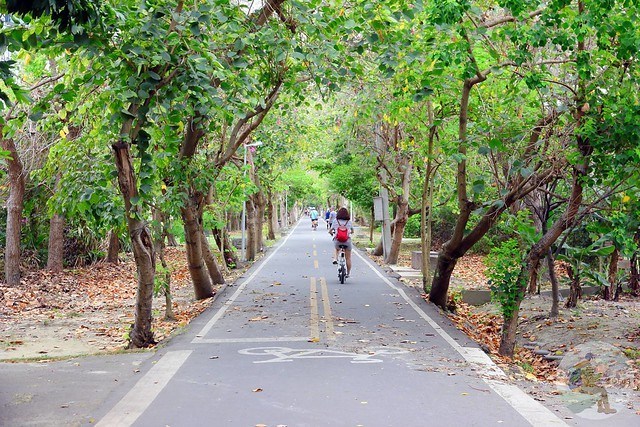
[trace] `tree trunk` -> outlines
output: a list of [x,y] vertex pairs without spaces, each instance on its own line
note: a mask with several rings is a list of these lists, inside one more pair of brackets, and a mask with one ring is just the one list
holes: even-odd
[[640,280],[639,251],[635,251],[631,258],[630,263],[630,270],[629,287],[634,296],[640,295]]
[[202,246],[203,256],[210,277],[213,284],[224,284],[224,278],[222,273],[220,269],[217,264],[215,257],[211,249],[206,236],[203,230],[201,229],[200,237]]
[[431,289],[429,293],[429,301],[446,310],[448,284],[449,284],[451,277],[457,263],[458,257],[449,256],[443,249],[438,255],[437,264],[433,277]]
[[286,197],[285,195],[281,195],[280,200],[279,219],[280,217],[280,226],[285,229],[288,228],[288,224],[287,219],[288,217],[287,212],[286,201]]
[[174,235],[168,232],[166,234],[167,244],[168,246],[175,247],[179,246],[179,244]]
[[395,226],[391,241],[391,246],[384,263],[393,265],[397,264],[402,242],[404,231],[408,217],[408,201],[403,197],[399,197],[397,205],[396,215],[394,220]]
[[582,291],[580,283],[580,275],[571,267],[568,268],[568,273],[570,280],[570,292],[565,305],[566,308],[575,308],[577,305],[577,301],[582,297]]
[[[171,281],[171,272],[165,259],[164,255],[166,228],[165,215],[157,209],[153,209],[153,215],[154,221],[157,225],[155,231],[154,246],[162,265],[162,271],[160,279],[162,289],[162,293],[165,297],[165,320],[175,321],[176,318],[172,308]],[[112,229],[111,236],[116,235],[117,240],[117,235]]]
[[266,209],[267,215],[268,229],[268,233],[267,238],[270,240],[275,240],[276,238],[275,233],[277,229],[277,216],[274,211],[275,209],[273,199],[274,197],[270,190],[267,193],[267,204]]
[[613,291],[615,287],[617,281],[618,265],[619,252],[618,248],[615,248],[609,259],[608,274],[608,280],[609,286],[605,286],[603,290],[603,298],[608,301],[613,300]]
[[519,317],[519,306],[512,314],[511,318],[505,320],[501,332],[501,340],[499,350],[499,354],[504,356],[513,357],[515,349],[516,340],[517,336],[517,328]]
[[119,264],[119,259],[118,257],[120,249],[119,238],[118,232],[114,229],[112,229],[109,234],[109,240],[107,256],[107,262],[114,264]]
[[238,267],[238,261],[236,252],[233,250],[231,241],[229,239],[226,229],[222,228],[223,229],[213,229],[212,232],[217,245],[219,249],[223,254],[224,258],[227,268],[232,269]]
[[458,151],[460,158],[457,165],[456,184],[459,213],[451,239],[444,244],[440,253],[429,296],[431,302],[446,311],[448,290],[451,276],[458,258],[464,255],[465,251],[461,247],[466,227],[472,211],[472,203],[468,200],[467,191],[466,157],[467,153],[467,137],[468,115],[470,95],[474,85],[484,80],[477,76],[479,78],[466,79],[463,86],[460,102],[460,107],[458,121]]
[[[255,232],[256,234],[255,239],[256,249],[255,247],[256,253],[264,251],[264,236],[263,231],[266,206],[266,199],[261,189],[255,196],[256,211],[255,222]],[[259,181],[257,183],[259,186]]]
[[64,216],[55,213],[50,220],[50,224],[47,261],[47,269],[53,272],[60,272],[63,270],[64,250],[64,232],[65,220]]
[[553,255],[553,251],[549,247],[547,255],[547,263],[552,290],[552,304],[550,312],[550,317],[555,318],[559,316],[559,305],[560,299],[559,284],[557,276],[555,272],[555,264]]
[[[138,205],[132,205],[131,200],[138,195],[135,172],[128,142],[120,141],[112,146],[118,173],[118,181],[120,190],[124,200],[128,231],[131,240],[134,257],[136,263],[138,282],[136,299],[134,324],[130,333],[129,348],[141,348],[150,346],[156,343],[154,339],[152,328],[152,307],[155,273],[155,254],[152,236],[144,221],[140,219],[143,215]],[[126,123],[122,128],[126,130]]]
[[422,261],[421,266],[423,290],[427,294],[431,286],[431,267],[430,256],[432,241],[432,226],[433,180],[435,173],[433,166],[434,142],[436,132],[436,128],[434,124],[434,114],[431,100],[427,100],[427,110],[429,129],[428,146],[426,168],[421,197],[420,222],[420,230]]
[[255,219],[256,215],[256,209],[252,197],[249,197],[246,203],[246,236],[245,259],[247,261],[254,261],[256,254],[256,223]]
[[375,209],[373,205],[372,204],[371,211],[371,219],[369,227],[369,239],[370,243],[373,243],[373,237],[375,226]]
[[201,228],[198,219],[198,212],[192,197],[190,196],[186,206],[181,209],[181,213],[185,235],[185,243],[188,266],[194,287],[195,298],[199,300],[208,298],[214,295],[210,276],[206,268],[203,258],[203,253],[201,235]]
[[5,259],[5,278],[6,282],[9,287],[15,287],[20,284],[21,240],[22,216],[24,205],[25,181],[25,172],[13,139],[5,138],[1,134],[3,129],[0,125],[0,147],[9,152],[11,157],[6,160],[8,168],[9,188],[9,196],[6,203],[7,213]]

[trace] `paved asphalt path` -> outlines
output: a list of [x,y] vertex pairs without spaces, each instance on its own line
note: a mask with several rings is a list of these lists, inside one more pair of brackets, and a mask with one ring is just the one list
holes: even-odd
[[[495,372],[486,355],[461,334],[443,330],[443,326],[425,311],[426,306],[417,295],[410,295],[388,279],[360,254],[354,252],[352,276],[342,286],[338,281],[335,267],[331,263],[332,242],[322,224],[313,232],[308,219],[303,219],[286,238],[219,299],[211,310],[191,327],[191,331],[177,339],[142,368],[146,374],[111,395],[96,417],[99,426],[131,425],[136,426],[373,426],[445,426],[530,425],[564,425],[553,414],[515,388],[500,383],[500,373]],[[518,407],[510,406],[505,397]]]
[[[353,251],[353,273],[344,285],[338,283],[335,266],[331,264],[332,243],[322,224],[313,232],[306,217],[288,235],[234,285],[227,287],[210,309],[192,323],[188,330],[155,353],[138,353],[72,360],[43,366],[0,370],[5,387],[11,384],[13,396],[40,396],[39,411],[50,414],[25,414],[26,407],[3,404],[0,425],[59,425],[136,426],[296,426],[370,426],[566,426],[562,419],[508,382],[505,376],[475,344],[456,330],[414,291],[388,277],[358,251]],[[64,394],[69,403],[61,405],[56,392]],[[92,415],[70,423],[88,411]],[[0,392],[0,399],[7,400],[7,393]]]

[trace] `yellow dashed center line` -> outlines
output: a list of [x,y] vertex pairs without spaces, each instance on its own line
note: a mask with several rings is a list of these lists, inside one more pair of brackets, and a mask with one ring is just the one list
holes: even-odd
[[330,302],[326,280],[324,277],[320,277],[320,282],[322,293],[322,300],[323,304],[324,316],[326,328],[326,332],[328,340],[335,340],[335,334],[333,320],[331,310]]
[[320,339],[319,320],[319,316],[317,300],[317,294],[318,296],[316,278],[311,276],[310,281],[310,304],[311,310],[310,327],[310,331],[311,337],[310,341],[314,342],[318,342]]

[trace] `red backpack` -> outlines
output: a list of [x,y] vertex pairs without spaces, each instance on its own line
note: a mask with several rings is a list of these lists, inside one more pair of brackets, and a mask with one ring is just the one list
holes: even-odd
[[349,232],[348,228],[344,225],[340,224],[339,220],[335,220],[338,222],[338,225],[336,233],[336,240],[339,242],[344,242],[348,241],[349,237]]

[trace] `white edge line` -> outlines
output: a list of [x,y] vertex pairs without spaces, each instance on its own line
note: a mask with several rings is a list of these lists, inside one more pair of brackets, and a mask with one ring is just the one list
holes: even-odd
[[191,342],[193,344],[203,342],[202,337],[206,335],[245,289],[246,287],[267,264],[270,260],[286,243],[300,224],[299,220],[294,227],[289,232],[285,238],[273,251],[266,259],[262,260],[260,264],[250,276],[242,282],[234,293],[224,304],[201,330]]
[[228,343],[257,343],[280,342],[307,342],[312,338],[308,337],[265,337],[263,338],[242,338],[212,339],[208,339],[196,338],[198,339],[191,342],[193,343],[205,344]]
[[167,352],[134,386],[96,425],[96,427],[122,427],[132,425],[137,419],[144,412],[163,389],[193,351],[191,350],[183,350]]
[[398,292],[402,297],[416,312],[425,321],[468,362],[476,365],[482,369],[478,372],[483,376],[492,378],[482,378],[486,383],[524,418],[534,426],[545,426],[549,425],[560,426],[568,425],[543,405],[536,401],[516,386],[504,382],[507,378],[506,374],[480,349],[461,346],[412,300],[407,295],[404,290],[395,285],[374,266],[371,261],[365,258],[356,249],[355,254],[361,259],[391,288]]

